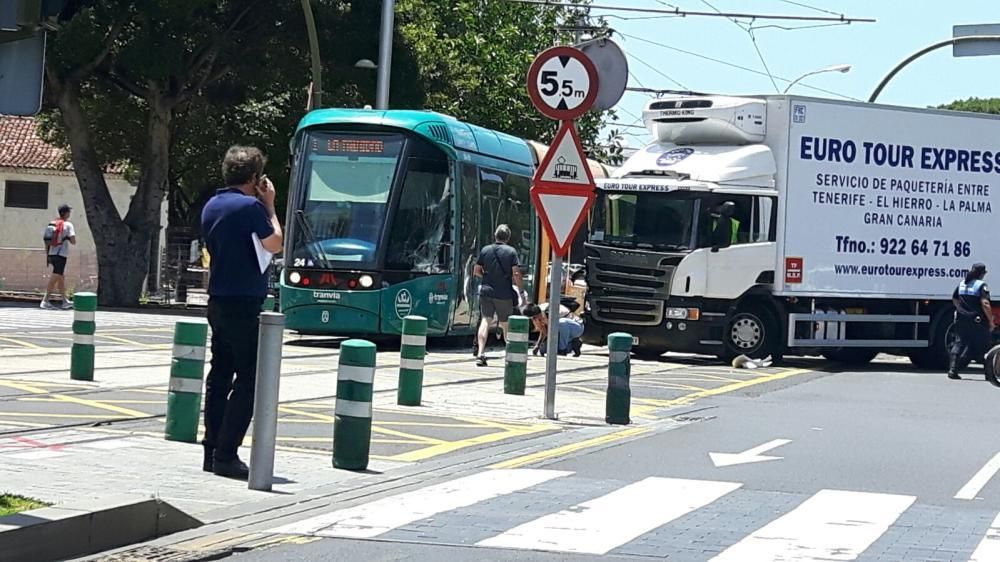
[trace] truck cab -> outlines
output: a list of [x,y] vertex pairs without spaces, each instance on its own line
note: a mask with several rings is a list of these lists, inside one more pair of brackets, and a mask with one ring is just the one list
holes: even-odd
[[669,350],[731,357],[739,354],[758,355],[772,351],[780,341],[780,319],[775,317],[771,300],[777,256],[778,197],[775,156],[765,143],[765,100],[712,96],[662,98],[648,102],[642,117],[655,142],[634,154],[609,179],[599,180],[586,250],[588,292],[585,306],[587,343],[602,344],[610,332],[627,331],[633,335],[636,354],[655,356]]

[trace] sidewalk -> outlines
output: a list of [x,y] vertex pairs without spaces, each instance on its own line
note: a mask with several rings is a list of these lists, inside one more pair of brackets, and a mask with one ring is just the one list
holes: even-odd
[[[71,381],[68,377],[68,356],[22,356],[6,359],[0,366],[0,398],[39,400],[38,408],[63,408],[63,401],[109,407],[108,417],[117,421],[111,426],[38,428],[28,433],[37,423],[17,420],[50,420],[40,417],[0,421],[0,480],[5,488],[58,505],[123,494],[160,498],[205,522],[223,519],[243,505],[269,495],[247,490],[246,484],[201,472],[201,446],[167,441],[162,438],[162,418],[131,421],[114,415],[114,410],[143,407],[111,398],[128,389],[165,390],[169,372],[169,350],[99,352],[94,382]],[[567,427],[566,422],[603,425],[603,395],[560,389],[557,399],[558,423],[539,418],[543,407],[544,359],[529,360],[529,385],[525,396],[504,396],[502,360],[494,360],[491,367],[477,368],[467,352],[430,352],[426,360],[423,406],[417,408],[396,406],[398,352],[379,353],[373,419],[409,412],[460,419],[483,418],[482,423],[522,423],[525,431],[510,431],[508,441],[532,438]],[[333,412],[338,350],[286,346],[284,350],[280,402],[317,406],[316,417],[330,418]],[[371,476],[333,469],[329,452],[285,447],[277,450],[274,493],[296,498],[309,497],[310,490]],[[560,358],[560,384],[604,378],[607,358],[594,354],[576,358]],[[505,435],[477,437],[458,444],[442,442],[425,454],[410,455],[414,459],[498,444]],[[413,464],[372,459],[370,471],[387,474]],[[240,455],[249,460],[249,436]],[[145,413],[157,416],[159,410],[149,409]],[[328,447],[333,437],[322,437]]]

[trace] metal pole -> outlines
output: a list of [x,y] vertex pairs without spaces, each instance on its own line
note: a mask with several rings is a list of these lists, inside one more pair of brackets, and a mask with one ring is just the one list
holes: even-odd
[[284,314],[263,311],[260,316],[252,439],[248,486],[250,490],[270,491],[272,487],[277,426],[277,413],[279,393],[279,381],[281,362],[284,325]]
[[314,16],[311,6],[310,0],[301,0],[310,46],[310,55],[312,71],[312,78],[313,82],[312,86],[310,110],[322,107],[322,69],[318,39]]
[[971,42],[996,42],[1000,41],[1000,36],[992,35],[990,36],[961,36],[938,42],[930,45],[916,52],[908,57],[898,64],[886,75],[873,92],[868,100],[869,103],[874,103],[884,88],[893,77],[906,66],[918,58],[930,52],[943,47],[960,43]]
[[550,289],[547,352],[546,363],[544,416],[548,419],[556,419],[555,408],[555,392],[558,350],[558,328],[560,305],[560,300],[562,288],[562,257],[553,252],[553,256],[550,264]]
[[389,109],[389,92],[393,36],[394,20],[394,10],[395,0],[383,0],[382,14],[379,47],[379,54],[376,102],[376,109]]

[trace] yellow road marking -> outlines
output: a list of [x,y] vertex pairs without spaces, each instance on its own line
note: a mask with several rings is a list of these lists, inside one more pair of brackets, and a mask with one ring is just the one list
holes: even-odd
[[132,416],[119,416],[103,414],[102,415],[84,414],[67,414],[45,413],[11,412],[1,412],[0,418],[7,417],[24,417],[74,419],[127,419]]
[[160,344],[149,344],[102,333],[95,334],[95,338],[102,338],[108,340],[149,349],[167,349],[171,347],[170,345]]
[[[110,404],[105,404],[99,401],[85,399],[74,396],[61,394],[50,394],[51,398],[57,399],[63,402],[67,402],[89,407],[117,413],[129,417],[146,417],[150,415],[146,413]],[[3,380],[0,384],[2,386],[36,394],[49,394],[48,391],[31,385]]]
[[664,381],[635,381],[630,383],[630,386],[635,387],[639,387],[658,388],[674,390],[702,391],[707,389],[700,387],[691,385],[687,385],[679,383],[672,383]]
[[[278,436],[276,440],[280,441],[310,443],[322,443],[333,444],[332,436],[322,437],[298,437],[290,436],[288,437]],[[400,439],[390,439],[372,438],[370,443],[402,444],[419,445],[423,445],[425,444],[419,441]]]
[[648,432],[652,428],[646,427],[634,427],[571,444],[518,457],[492,465],[488,468],[500,469],[505,468],[516,468],[540,461],[558,457],[581,450],[617,441]]
[[42,428],[55,427],[51,424],[47,424],[34,422],[29,422],[6,420],[1,420],[3,425],[10,425],[20,427],[38,428]]
[[0,336],[0,341],[2,341],[14,344],[17,346],[32,349],[44,349],[43,347],[38,345],[21,340],[9,337],[4,336]]
[[700,391],[674,399],[668,400],[644,399],[642,401],[648,404],[664,407],[686,404],[696,399],[723,394],[743,389],[749,387],[790,377],[814,371],[810,369],[792,369],[785,371],[763,376],[753,379],[741,381],[715,388]]
[[[436,445],[409,452],[387,457],[388,460],[404,462],[416,462],[465,448],[499,441],[514,437],[518,437],[542,431],[543,429],[527,429],[491,433],[457,441],[449,442],[442,442]],[[544,429],[552,429],[549,427],[544,427]]]
[[[372,431],[392,436],[415,440],[424,443],[434,445],[445,443],[445,441],[428,437],[410,434],[378,426],[373,423]],[[279,406],[279,411],[292,414],[329,422],[333,422],[335,418],[329,415],[299,410],[288,406]]]
[[168,390],[164,389],[128,389],[127,392],[133,393],[156,394],[166,394]]

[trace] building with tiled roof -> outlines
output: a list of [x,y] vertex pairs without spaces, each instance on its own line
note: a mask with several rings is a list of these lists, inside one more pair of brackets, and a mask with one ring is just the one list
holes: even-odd
[[[74,209],[70,220],[75,227],[77,244],[71,247],[66,272],[66,289],[95,289],[97,282],[97,261],[94,241],[87,221],[82,198],[69,156],[62,148],[46,143],[38,133],[35,118],[0,115],[0,292],[43,292],[49,278],[42,235],[46,225],[58,215],[57,208],[66,203]],[[105,179],[118,211],[123,217],[136,190],[122,175],[123,166],[114,166],[106,170]]]

